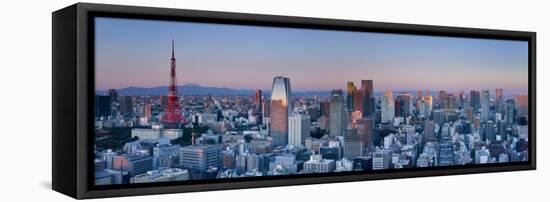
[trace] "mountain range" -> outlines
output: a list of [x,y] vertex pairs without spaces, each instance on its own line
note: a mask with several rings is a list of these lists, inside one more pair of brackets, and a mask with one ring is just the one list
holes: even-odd
[[[185,84],[183,85],[178,85],[177,87],[179,95],[213,95],[217,96],[224,95],[237,95],[241,96],[246,95],[253,95],[255,92],[255,90],[249,89],[236,89],[224,87],[218,87],[202,86],[195,84]],[[141,96],[146,95],[166,95],[169,89],[165,86],[159,86],[157,87],[129,87],[118,89],[116,89],[119,95]],[[330,91],[305,91],[301,92],[293,92],[293,96],[326,96],[330,95]],[[262,90],[262,94],[267,95],[271,94],[271,90]],[[107,94],[107,91],[96,91],[97,95]]]
[[[255,91],[254,89],[236,89],[224,87],[201,86],[201,85],[189,83],[190,84],[178,85],[177,87],[179,95],[207,95],[222,96],[220,95],[232,96],[236,95],[241,96],[247,96],[254,95]],[[156,87],[129,87],[118,89],[116,89],[119,95],[139,96],[150,95],[166,95],[168,91],[167,86],[160,86]],[[311,97],[314,96],[329,96],[331,91],[332,90],[321,91],[296,91],[292,92],[293,96]],[[416,96],[417,90],[395,90],[394,93],[399,92],[408,92]],[[262,94],[269,96],[272,92],[269,90],[262,89]],[[430,95],[434,96],[438,96],[438,91],[429,91]],[[107,91],[96,91],[96,94],[101,95],[107,94]],[[384,93],[375,91],[373,96],[380,96]],[[423,91],[424,94],[427,91]],[[466,93],[470,93],[467,90]]]

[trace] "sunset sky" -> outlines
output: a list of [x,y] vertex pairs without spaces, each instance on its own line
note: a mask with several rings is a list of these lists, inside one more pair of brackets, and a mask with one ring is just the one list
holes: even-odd
[[391,34],[265,27],[215,24],[105,18],[96,18],[96,90],[105,90],[110,88],[166,86],[169,81],[171,39],[175,41],[178,84],[194,83],[204,86],[226,87],[241,89],[270,89],[274,77],[279,75],[289,77],[293,91],[328,90],[338,88],[345,89],[346,81],[354,81],[358,86],[361,79],[373,79],[375,91],[415,89],[430,90],[463,90],[503,88],[508,91],[526,91],[528,83],[528,42]]

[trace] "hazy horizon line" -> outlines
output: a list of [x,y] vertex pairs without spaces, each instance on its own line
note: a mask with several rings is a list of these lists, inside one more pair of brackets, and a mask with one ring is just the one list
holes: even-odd
[[[422,91],[423,93],[427,91],[433,92],[436,91],[445,91],[449,93],[456,93],[462,91],[466,93],[472,91],[481,91],[486,90],[493,91],[499,88],[488,88],[466,89],[432,89],[400,88],[395,89],[382,89],[378,90],[374,89],[374,92],[384,92],[388,91],[397,92],[413,92]],[[238,88],[225,86],[203,85],[195,83],[186,83],[177,85],[178,86],[195,86],[205,88],[217,88],[233,90],[246,91],[251,91],[260,90],[264,92],[270,92],[272,89],[258,88]],[[168,85],[144,86],[140,86],[130,85],[125,87],[101,89],[95,89],[96,93],[99,92],[106,92],[112,89],[121,90],[131,88],[138,88],[151,89],[155,88],[168,87]],[[333,88],[329,89],[325,88],[326,89],[308,89],[292,90],[292,92],[302,93],[311,92],[323,92],[335,90],[341,90],[345,92],[348,91],[344,88]],[[529,89],[501,88],[504,90],[504,94],[511,94],[509,92],[516,92],[514,94],[518,94],[519,91],[523,94],[528,93]],[[359,90],[360,88],[356,89]]]

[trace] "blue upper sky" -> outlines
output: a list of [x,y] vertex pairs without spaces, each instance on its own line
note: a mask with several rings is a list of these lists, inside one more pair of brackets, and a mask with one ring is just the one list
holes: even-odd
[[96,18],[96,86],[98,90],[135,86],[148,87],[168,85],[171,44],[171,40],[175,41],[178,83],[194,83],[207,86],[254,89],[269,89],[275,76],[279,75],[289,77],[293,91],[344,89],[347,81],[354,81],[357,85],[361,79],[373,79],[375,91],[411,89],[436,90],[466,90],[503,88],[509,92],[526,91],[528,83],[528,42],[461,38],[339,31],[196,23],[108,18]]

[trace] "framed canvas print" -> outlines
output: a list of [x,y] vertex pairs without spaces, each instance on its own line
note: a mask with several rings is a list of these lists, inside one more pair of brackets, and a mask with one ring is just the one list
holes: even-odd
[[53,189],[75,198],[88,198],[246,188],[477,173],[528,170],[536,169],[535,100],[536,33],[526,32],[357,21],[112,5],[79,3],[53,12]]

